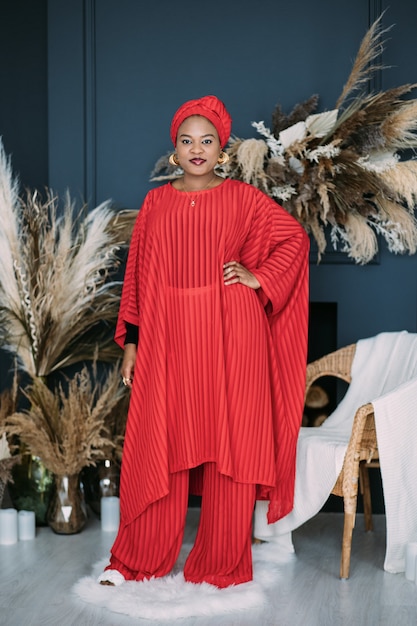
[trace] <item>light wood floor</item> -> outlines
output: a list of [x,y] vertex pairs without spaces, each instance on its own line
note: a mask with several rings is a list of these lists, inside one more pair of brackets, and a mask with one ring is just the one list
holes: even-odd
[[[320,513],[293,534],[297,558],[283,566],[282,580],[269,595],[269,603],[255,624],[243,613],[221,618],[197,618],[175,621],[171,623],[193,626],[417,626],[417,585],[405,579],[403,574],[392,575],[383,571],[385,544],[385,516],[375,516],[375,529],[373,533],[364,533],[362,516],[358,516],[354,537],[350,580],[342,581],[338,578],[340,547],[343,517],[340,513]],[[38,529],[35,541],[19,542],[12,546],[0,546],[0,625],[8,626],[138,626],[157,623],[116,614],[83,602],[71,593],[71,587],[80,577],[91,574],[91,566],[107,555],[114,537],[113,533],[102,532],[99,521],[92,516],[80,535],[57,536],[48,528]],[[190,509],[185,540],[192,542],[198,517],[198,509]]]

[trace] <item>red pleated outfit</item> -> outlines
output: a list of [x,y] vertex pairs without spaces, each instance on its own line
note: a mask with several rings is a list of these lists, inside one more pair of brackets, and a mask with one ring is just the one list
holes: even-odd
[[[290,511],[293,503],[296,443],[303,408],[307,338],[308,298],[308,238],[303,228],[279,205],[257,189],[242,182],[226,179],[219,187],[188,194],[166,184],[148,193],[140,210],[132,236],[115,339],[123,347],[126,322],[139,326],[139,343],[124,446],[121,479],[121,522],[109,565],[132,579],[164,575],[172,568],[181,546],[189,487],[198,485],[203,497],[200,524],[196,542],[184,569],[185,578],[194,582],[210,582],[220,587],[252,579],[250,547],[251,518],[255,497],[270,499],[269,521],[275,521]],[[224,285],[223,264],[236,260],[257,276],[262,288],[255,291],[241,284]]]

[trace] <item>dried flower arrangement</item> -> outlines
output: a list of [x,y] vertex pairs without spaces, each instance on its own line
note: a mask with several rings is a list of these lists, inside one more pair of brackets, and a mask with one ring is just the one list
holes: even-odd
[[66,391],[61,383],[52,391],[41,378],[35,378],[23,393],[30,402],[30,408],[15,412],[6,419],[6,431],[11,435],[17,435],[28,447],[33,455],[41,458],[45,467],[56,475],[76,475],[84,468],[108,456],[115,445],[111,439],[107,422],[112,419],[112,414],[125,396],[125,389],[120,385],[119,361],[112,367],[101,382],[97,373],[97,363],[93,362],[92,368],[85,366],[69,380]]
[[[227,150],[231,161],[218,172],[257,186],[285,207],[317,241],[318,261],[326,251],[328,232],[334,248],[339,248],[357,263],[364,264],[372,260],[378,249],[377,234],[385,239],[389,250],[394,253],[415,253],[417,248],[417,223],[414,216],[414,209],[417,198],[417,161],[413,158],[417,145],[417,99],[404,99],[406,95],[417,88],[417,84],[407,84],[385,91],[370,93],[366,89],[374,72],[384,68],[375,63],[384,48],[382,37],[387,31],[381,29],[382,15],[370,28],[362,41],[350,75],[333,110],[317,113],[318,96],[313,96],[301,104],[297,104],[289,115],[285,115],[278,104],[273,113],[271,130],[262,121],[251,123],[262,138],[241,139],[233,137]],[[166,155],[158,160],[150,177],[153,181],[176,178],[182,171],[169,166]],[[405,157],[411,150],[412,158]]]
[[13,414],[17,407],[18,385],[16,373],[13,380],[12,388],[3,390],[0,394],[0,508],[2,502],[5,488],[8,482],[13,482],[12,473],[13,466],[20,461],[20,455],[13,454],[15,446],[11,445],[8,440],[6,434],[6,422],[9,416]]
[[[17,436],[25,451],[33,457],[39,457],[45,468],[57,476],[78,474],[83,468],[112,455],[123,439],[125,415],[119,413],[126,408],[126,389],[122,386],[119,371],[120,350],[113,340],[122,283],[117,274],[126,251],[136,211],[116,211],[108,201],[89,212],[87,206],[78,211],[68,195],[62,203],[48,189],[44,200],[37,191],[20,198],[18,181],[13,175],[11,165],[0,141],[0,347],[15,355],[17,368],[29,382],[20,392],[20,405],[25,398],[30,408],[8,410],[2,428],[12,437]],[[113,367],[105,366],[104,361],[113,361]],[[65,372],[77,370],[70,378]],[[63,376],[63,383],[55,382]]]
[[45,376],[70,365],[92,359],[98,346],[100,360],[113,360],[120,356],[112,339],[121,289],[121,281],[115,279],[120,263],[120,249],[126,246],[126,240],[122,238],[133,218],[129,211],[118,214],[107,201],[89,212],[86,207],[77,212],[68,195],[61,210],[57,198],[48,190],[44,201],[36,191],[23,199],[18,196],[18,182],[13,176],[9,160],[0,144],[0,347],[7,350],[18,358],[18,367],[32,377]]

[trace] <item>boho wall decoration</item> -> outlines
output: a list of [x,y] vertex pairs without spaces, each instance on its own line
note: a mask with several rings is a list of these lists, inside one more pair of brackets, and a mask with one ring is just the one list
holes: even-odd
[[[385,239],[389,250],[394,253],[415,253],[417,246],[417,227],[414,211],[417,195],[417,162],[414,158],[417,145],[417,99],[404,98],[417,88],[417,84],[407,84],[385,91],[370,94],[368,87],[374,72],[384,68],[376,63],[383,49],[383,35],[388,31],[381,29],[381,16],[370,28],[362,41],[350,74],[333,110],[317,113],[318,96],[314,95],[304,102],[297,104],[289,115],[284,115],[279,104],[273,112],[271,129],[261,121],[252,123],[261,138],[244,139],[233,137],[227,150],[231,161],[218,172],[257,186],[285,207],[311,234],[317,243],[319,260],[324,253],[329,239],[335,248],[345,253],[357,263],[365,264],[372,260],[378,249],[378,235]],[[165,155],[156,164],[151,176],[152,181],[176,178],[182,171],[170,166]]]

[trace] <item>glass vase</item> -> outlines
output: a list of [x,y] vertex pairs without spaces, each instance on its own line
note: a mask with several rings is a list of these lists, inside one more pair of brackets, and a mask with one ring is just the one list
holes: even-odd
[[29,454],[22,454],[20,463],[13,466],[12,473],[13,482],[9,482],[7,486],[14,507],[18,510],[27,510],[35,512],[37,526],[43,526],[47,525],[46,516],[50,501],[54,481],[53,474],[45,468],[44,464],[40,458]]
[[56,534],[76,534],[82,530],[87,520],[87,515],[86,508],[78,474],[72,475],[57,475],[54,477],[55,483],[47,514],[47,523]]
[[95,514],[100,518],[100,503],[102,497],[113,496],[119,496],[120,468],[119,464],[111,458],[109,458],[97,463],[97,465],[84,468],[81,473],[81,479],[84,489],[85,498],[86,502]]

